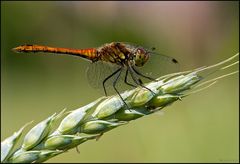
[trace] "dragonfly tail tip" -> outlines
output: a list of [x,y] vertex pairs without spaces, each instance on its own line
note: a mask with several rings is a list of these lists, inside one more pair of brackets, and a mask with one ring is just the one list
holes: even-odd
[[22,51],[20,47],[15,47],[11,49],[12,51],[18,53],[22,52]]

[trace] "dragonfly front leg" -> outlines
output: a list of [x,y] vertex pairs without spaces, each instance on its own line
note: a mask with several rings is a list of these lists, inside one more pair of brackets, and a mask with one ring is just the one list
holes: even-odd
[[135,82],[135,83],[148,90],[154,95],[156,94],[150,89],[143,85],[141,79],[140,78],[136,78],[134,75],[135,72],[133,70],[131,66],[128,66],[128,68],[132,78]]
[[129,110],[130,110],[128,106],[124,100],[119,92],[116,87],[117,82],[121,74],[122,70],[122,68],[120,68],[120,70],[116,78],[113,83],[113,87],[114,89],[117,93],[123,102]]
[[144,75],[133,67],[132,66],[133,71],[140,76],[144,77],[144,78],[154,81],[158,81],[156,79],[148,76]]

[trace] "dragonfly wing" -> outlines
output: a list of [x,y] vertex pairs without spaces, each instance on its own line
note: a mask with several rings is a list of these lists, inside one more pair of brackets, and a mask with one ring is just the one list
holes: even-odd
[[[88,81],[90,85],[91,86],[96,89],[104,87],[103,86],[103,82],[106,78],[112,74],[118,69],[120,68],[120,66],[105,62],[101,61],[97,61],[99,62],[91,63],[89,65],[86,72]],[[115,76],[114,76],[110,78],[105,82],[105,86],[108,87],[112,84],[115,78]]]
[[[90,85],[92,87],[99,91],[100,93],[104,94],[103,85],[103,81],[112,74],[118,69],[121,68],[121,66],[116,65],[100,61],[99,61],[95,63],[90,63],[86,71],[87,78]],[[122,67],[122,69],[121,75],[120,76],[118,80],[117,79],[116,87],[119,92],[121,92],[126,90],[132,88],[132,87],[128,85],[124,82],[126,73],[126,68]],[[116,94],[116,92],[113,87],[113,84],[117,76],[117,74],[114,75],[105,82],[105,86],[107,91],[107,95]],[[133,80],[131,78],[129,72],[128,75],[127,81],[133,84],[134,84]]]

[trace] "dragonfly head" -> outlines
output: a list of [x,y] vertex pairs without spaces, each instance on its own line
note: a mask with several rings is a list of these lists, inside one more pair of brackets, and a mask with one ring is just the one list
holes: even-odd
[[147,62],[149,58],[149,54],[144,48],[140,47],[138,47],[134,52],[134,59],[133,57],[134,62],[137,67],[141,67]]

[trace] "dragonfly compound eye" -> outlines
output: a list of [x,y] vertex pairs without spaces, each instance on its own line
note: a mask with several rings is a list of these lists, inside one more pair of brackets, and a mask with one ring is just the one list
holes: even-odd
[[137,67],[141,67],[142,66],[146,63],[149,58],[149,55],[145,49],[141,48],[137,48],[135,52],[134,57],[135,64]]

